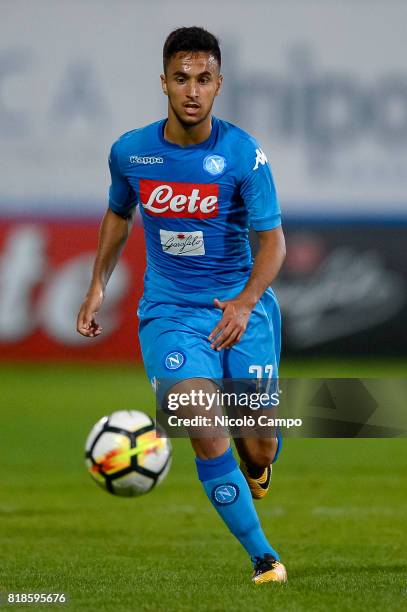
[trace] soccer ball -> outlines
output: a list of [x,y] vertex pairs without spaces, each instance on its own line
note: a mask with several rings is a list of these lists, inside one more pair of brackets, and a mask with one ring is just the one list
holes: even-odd
[[169,470],[171,461],[171,445],[167,437],[157,437],[157,427],[154,420],[143,412],[133,411],[118,411],[102,418],[94,425],[86,441],[85,450],[85,461],[90,474],[97,484],[112,494],[129,497],[142,495],[150,490],[164,479]]

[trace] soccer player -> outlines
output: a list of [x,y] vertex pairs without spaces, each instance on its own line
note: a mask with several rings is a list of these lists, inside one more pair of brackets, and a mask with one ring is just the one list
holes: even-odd
[[[216,37],[198,26],[174,30],[165,41],[163,52],[164,71],[161,77],[162,90],[168,98],[168,118],[124,134],[113,144],[109,159],[111,178],[108,209],[103,219],[91,283],[77,320],[77,332],[90,338],[98,336],[103,330],[95,318],[102,304],[107,284],[129,234],[136,206],[141,210],[147,247],[147,268],[144,280],[144,294],[139,305],[139,334],[145,368],[152,383],[174,377],[172,392],[196,389],[216,390],[215,380],[261,377],[263,372],[277,378],[280,349],[280,311],[270,285],[278,273],[285,256],[285,245],[278,202],[267,158],[254,138],[237,127],[212,115],[212,106],[222,87],[221,52]],[[197,473],[209,500],[233,535],[239,540],[251,558],[254,568],[252,579],[255,583],[287,581],[286,569],[263,532],[253,501],[266,495],[270,483],[271,465],[277,458],[281,442],[278,437],[235,439],[241,461],[239,468],[227,437],[191,437],[196,457]],[[248,237],[250,226],[258,233],[259,249],[253,264]]]

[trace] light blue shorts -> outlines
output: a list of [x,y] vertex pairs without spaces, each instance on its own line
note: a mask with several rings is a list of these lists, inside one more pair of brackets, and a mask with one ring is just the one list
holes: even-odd
[[174,378],[178,381],[198,377],[218,380],[229,379],[277,378],[281,345],[281,319],[280,310],[274,293],[270,287],[264,294],[252,312],[245,332],[239,342],[231,348],[218,351],[211,349],[208,337],[222,317],[222,311],[214,307],[209,308],[198,306],[157,303],[141,299],[138,310],[139,323],[139,334],[144,364],[149,378],[153,385],[157,380]]

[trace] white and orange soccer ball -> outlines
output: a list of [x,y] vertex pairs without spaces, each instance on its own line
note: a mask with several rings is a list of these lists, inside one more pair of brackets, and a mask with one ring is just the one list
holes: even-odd
[[115,495],[129,497],[142,495],[148,492],[162,481],[168,473],[171,462],[171,444],[161,431],[157,434],[157,426],[154,420],[143,412],[135,411],[118,411],[100,419],[93,427],[86,441],[85,450],[85,459],[88,470],[93,479],[104,489]]

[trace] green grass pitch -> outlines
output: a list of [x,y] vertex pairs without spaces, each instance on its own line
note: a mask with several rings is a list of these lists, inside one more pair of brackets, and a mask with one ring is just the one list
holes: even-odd
[[[200,611],[317,610],[402,610],[407,606],[407,486],[407,440],[286,440],[283,454],[275,468],[270,495],[256,504],[265,530],[288,568],[289,584],[252,586],[250,562],[211,508],[196,477],[193,456],[187,440],[175,440],[173,466],[165,482],[152,493],[137,499],[118,499],[102,491],[91,480],[84,468],[82,445],[90,428],[99,417],[118,409],[139,409],[153,413],[154,399],[143,370],[127,366],[36,366],[1,366],[1,471],[0,522],[1,542],[0,591],[47,592],[68,592],[70,600],[66,607],[47,606],[40,609],[95,611]],[[405,376],[406,363],[323,362],[286,364],[283,375]]]

